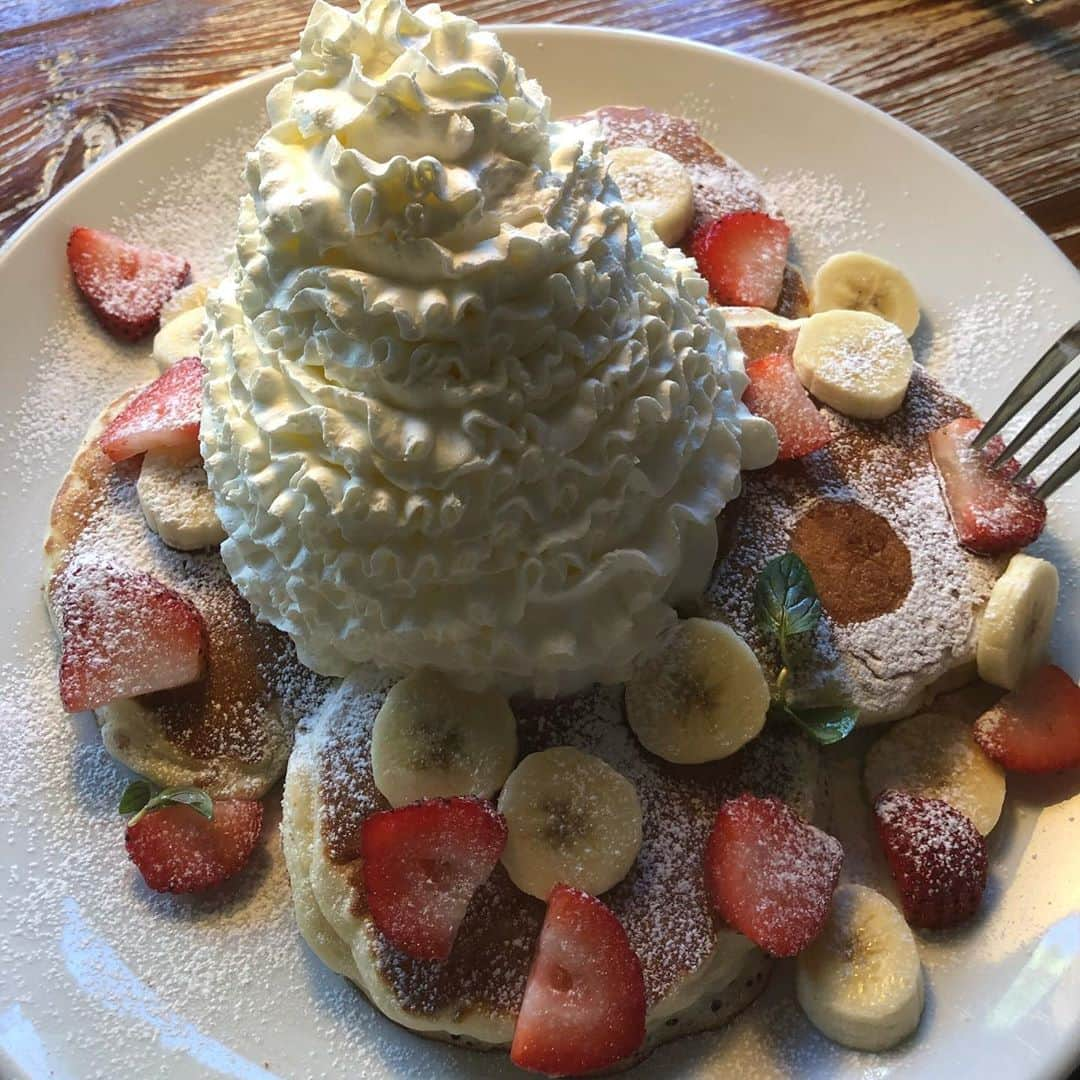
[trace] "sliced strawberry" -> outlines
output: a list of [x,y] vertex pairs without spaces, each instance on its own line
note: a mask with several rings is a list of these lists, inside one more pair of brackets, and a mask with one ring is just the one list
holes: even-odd
[[202,399],[204,368],[199,357],[190,357],[174,365],[137,395],[111,422],[99,439],[100,448],[112,461],[121,461],[151,449],[172,448],[197,450]]
[[475,890],[489,877],[504,848],[507,834],[505,821],[489,802],[471,798],[432,799],[366,817],[361,828],[362,873],[368,908],[379,931],[400,950],[418,959],[446,961]]
[[774,309],[779,299],[787,260],[790,230],[786,223],[759,211],[748,210],[731,213],[698,227],[690,241],[690,247],[700,272],[708,281],[713,298],[719,305],[752,306]]
[[237,873],[250,858],[260,835],[263,813],[262,803],[250,800],[220,799],[213,802],[213,817],[210,821],[189,805],[171,805],[150,811],[127,827],[125,842],[128,854],[142,875],[148,887],[159,892],[186,893],[201,891],[219,884]]
[[78,226],[70,234],[67,245],[67,258],[77,284],[99,321],[110,333],[124,340],[134,341],[158,329],[161,307],[187,279],[190,268],[186,260],[163,251],[135,246],[113,234]]
[[1033,773],[1053,771],[1080,766],[1080,688],[1065,671],[1054,665],[1046,665],[1036,671],[1017,689],[1005,695],[999,702],[976,721],[973,736],[986,754],[1006,768],[1015,771]]
[[1014,459],[998,470],[990,467],[1005,445],[1000,438],[993,438],[980,453],[970,445],[983,424],[975,418],[960,418],[929,435],[930,449],[941,478],[947,505],[961,544],[975,553],[988,555],[1014,552],[1033,542],[1041,533],[1046,521],[1046,505],[1034,493],[1034,484],[1013,479],[1020,466]]
[[742,794],[721,804],[706,852],[706,883],[715,908],[727,923],[774,956],[795,956],[815,939],[826,922],[844,857],[839,841],[803,820],[779,799]]
[[967,817],[944,801],[889,789],[879,796],[874,806],[878,835],[900,894],[905,918],[914,926],[931,929],[951,928],[971,917],[978,908],[987,880],[988,864],[985,840]]
[[641,1048],[645,1037],[646,998],[642,967],[619,920],[601,901],[578,889],[560,884],[553,888],[535,951],[513,1037],[511,1059],[518,1067],[554,1076],[577,1076],[615,1065]]
[[751,412],[770,421],[776,429],[779,440],[779,460],[798,459],[831,443],[832,433],[826,416],[815,407],[797,375],[790,358],[778,353],[765,356],[748,364],[745,370],[751,381],[743,396],[743,401]]
[[124,571],[115,568],[79,564],[63,570],[52,586],[51,597],[62,627],[62,648],[59,673],[60,694],[65,710],[73,712],[96,708],[109,702],[191,683],[200,677],[204,667],[206,631],[200,612],[186,599],[147,574]]

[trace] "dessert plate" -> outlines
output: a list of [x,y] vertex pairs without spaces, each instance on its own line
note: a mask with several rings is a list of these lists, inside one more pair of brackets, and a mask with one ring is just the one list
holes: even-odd
[[[56,696],[54,650],[40,593],[41,543],[50,500],[92,416],[123,388],[152,374],[148,346],[120,348],[98,333],[74,297],[63,254],[67,232],[77,223],[109,228],[189,256],[197,279],[219,273],[241,186],[242,157],[263,128],[263,98],[281,72],[275,70],[215,93],[148,130],[77,181],[24,226],[0,254],[0,323],[2,327],[5,576],[0,621],[8,648],[0,673],[0,813],[0,1076],[61,1078],[117,1074],[257,1078],[327,1075],[497,1077],[514,1072],[502,1055],[485,1056],[425,1041],[392,1026],[311,955],[295,929],[273,820],[263,853],[228,893],[191,900],[150,894],[126,861],[116,801],[126,779],[104,754],[91,722],[64,717]],[[696,117],[711,140],[757,173],[790,220],[803,263],[812,272],[827,253],[859,245],[899,263],[920,290],[926,314],[916,345],[919,356],[984,413],[1080,311],[1080,275],[1021,213],[967,168],[899,123],[850,97],[791,72],[712,48],[648,35],[586,28],[518,26],[500,29],[503,42],[552,95],[555,114],[575,113],[606,103],[641,104]],[[711,1076],[726,1067],[751,1076],[852,1077],[906,1071],[928,1078],[964,1074],[1029,1078],[1065,1075],[1080,1054],[1080,777],[1075,774],[1011,783],[1006,816],[991,838],[992,882],[981,918],[962,934],[923,938],[930,1001],[918,1036],[894,1052],[873,1057],[842,1050],[820,1037],[800,1015],[783,970],[745,1017],[717,1034],[692,1038],[660,1050],[636,1075]],[[1074,672],[1080,644],[1080,503],[1068,488],[1053,499],[1049,528],[1039,547],[1061,570],[1064,589],[1053,653]],[[838,749],[834,788],[841,793],[859,783],[846,748]],[[870,854],[848,849],[848,876],[858,877]]]

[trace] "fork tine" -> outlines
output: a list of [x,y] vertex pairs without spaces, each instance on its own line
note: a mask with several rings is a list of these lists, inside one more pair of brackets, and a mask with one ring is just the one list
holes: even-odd
[[993,467],[997,468],[1014,456],[1028,441],[1039,430],[1080,392],[1080,370],[1078,370],[1038,411],[1007,445],[993,463]]
[[971,445],[976,449],[980,449],[1010,421],[1013,416],[1070,362],[1080,350],[1080,323],[1076,323],[1050,347],[1021,380],[983,427]]
[[1037,488],[1036,495],[1044,500],[1071,478],[1080,468],[1080,448],[1078,448]]
[[1017,472],[1015,478],[1019,480],[1026,478],[1047,458],[1057,450],[1065,440],[1080,428],[1080,409],[1077,409],[1055,434],[1048,439]]

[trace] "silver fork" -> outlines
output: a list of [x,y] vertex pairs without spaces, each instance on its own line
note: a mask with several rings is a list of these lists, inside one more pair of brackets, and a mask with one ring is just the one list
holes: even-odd
[[[1053,379],[1065,369],[1080,353],[1080,322],[1077,322],[1056,341],[1021,380],[982,428],[972,445],[979,450],[996,434]],[[1004,448],[992,464],[996,468],[1008,461],[1070,401],[1080,393],[1080,370],[1077,370],[1047,401]],[[1017,472],[1016,479],[1024,479],[1080,428],[1080,408],[1078,408]],[[1080,470],[1080,448],[1076,448],[1035,491],[1038,497],[1046,499]]]

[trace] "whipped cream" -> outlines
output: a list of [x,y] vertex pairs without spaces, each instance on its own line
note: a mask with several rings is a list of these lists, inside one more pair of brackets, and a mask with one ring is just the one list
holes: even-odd
[[227,538],[221,552],[234,581],[259,615],[291,635],[305,664],[339,676],[368,661],[396,672],[431,666],[472,685],[549,694],[626,678],[632,662],[676,617],[672,604],[702,592],[716,554],[715,516],[739,492],[740,437],[753,435],[755,465],[776,454],[771,427],[751,419],[738,400],[746,383],[741,356],[692,261],[665,246],[627,211],[605,173],[597,130],[551,122],[548,99],[490,33],[431,4],[411,14],[398,0],[369,0],[354,14],[316,0],[288,77],[268,94],[269,129],[249,156],[232,271],[210,297],[203,357],[209,368],[201,447]]

